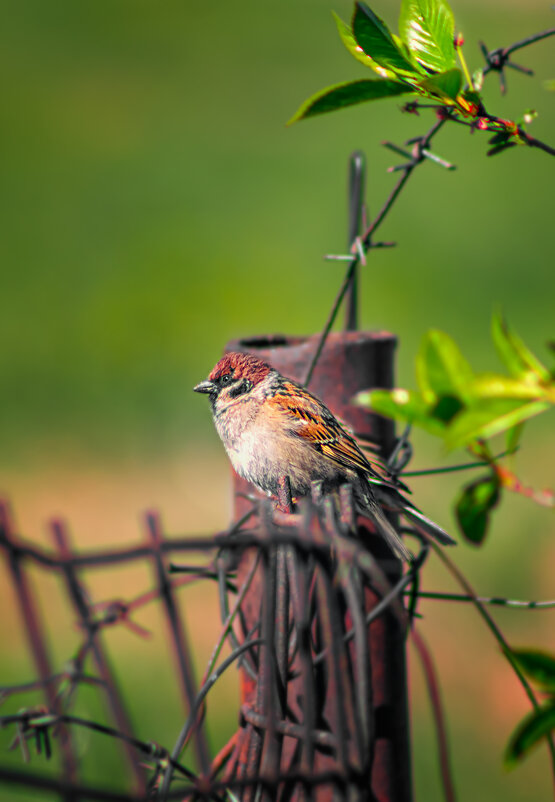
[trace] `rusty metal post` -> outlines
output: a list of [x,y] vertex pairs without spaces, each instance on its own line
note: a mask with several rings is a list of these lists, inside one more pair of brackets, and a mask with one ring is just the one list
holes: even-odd
[[[376,735],[371,773],[372,798],[381,802],[408,802],[412,799],[409,745],[404,634],[392,614],[386,613],[371,624],[368,631],[371,670],[372,700],[373,711],[369,711],[376,725]],[[395,437],[393,423],[352,405],[351,400],[356,392],[371,387],[393,387],[393,362],[396,338],[387,332],[368,332],[347,331],[330,333],[312,378],[310,389],[317,396],[358,435],[372,440],[380,446],[384,454],[391,453]],[[226,351],[250,352],[264,359],[286,376],[301,382],[317,345],[318,335],[305,338],[274,336],[232,341],[226,346]],[[378,561],[392,583],[400,577],[400,567],[381,538],[365,528],[359,527],[359,534]],[[247,631],[255,628],[259,618],[263,590],[261,577],[251,587],[243,608]],[[246,675],[242,684],[242,702],[252,702],[256,693],[256,683]],[[242,582],[250,567],[252,557],[247,553],[240,563],[238,581]],[[235,474],[234,487],[236,493],[252,492],[252,488]],[[320,788],[312,793],[319,802],[332,798],[330,788]],[[377,596],[367,589],[366,594],[367,610],[376,604]],[[245,502],[236,495],[236,516],[245,513]],[[317,768],[326,769],[325,760]],[[299,684],[298,694],[304,692]],[[286,768],[283,758],[282,771]]]

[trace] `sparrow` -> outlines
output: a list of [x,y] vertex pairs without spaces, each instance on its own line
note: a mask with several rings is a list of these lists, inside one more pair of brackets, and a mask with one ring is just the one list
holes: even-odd
[[428,518],[404,496],[400,489],[405,486],[388,474],[384,466],[378,463],[372,464],[352,437],[323,403],[298,383],[285,377],[267,363],[253,355],[242,353],[229,353],[218,362],[205,381],[200,382],[192,389],[209,396],[214,423],[235,471],[242,477],[266,493],[277,496],[280,477],[288,476],[293,497],[309,496],[312,482],[320,482],[324,494],[335,493],[342,484],[349,483],[352,487],[357,512],[373,521],[377,529],[397,555],[408,562],[413,557],[383,510],[400,513],[419,529],[447,546],[457,543],[444,530]]

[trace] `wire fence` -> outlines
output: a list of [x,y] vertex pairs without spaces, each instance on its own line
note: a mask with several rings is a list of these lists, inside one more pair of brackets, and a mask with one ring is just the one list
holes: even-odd
[[[517,602],[496,598],[478,599],[471,591],[466,595],[419,592],[419,574],[429,554],[429,546],[419,533],[409,528],[401,531],[416,538],[420,549],[407,571],[399,576],[397,560],[377,560],[371,532],[359,527],[356,539],[356,518],[350,486],[342,487],[339,507],[314,484],[312,495],[293,510],[285,479],[278,509],[267,499],[250,500],[251,509],[227,530],[210,537],[165,537],[156,513],[146,514],[147,541],[125,549],[73,550],[64,524],[52,522],[53,549],[39,548],[17,535],[7,504],[0,505],[0,541],[37,670],[38,680],[0,688],[2,698],[41,688],[46,704],[0,717],[0,726],[14,728],[14,743],[27,761],[32,747],[47,757],[59,750],[61,767],[59,779],[0,765],[0,782],[59,794],[59,799],[135,800],[210,797],[219,801],[234,794],[244,800],[261,797],[367,799],[372,782],[376,745],[389,735],[383,730],[382,699],[376,698],[376,665],[372,665],[371,632],[382,621],[402,639],[412,636],[425,668],[436,721],[446,799],[454,799],[444,721],[431,655],[413,625],[419,598],[436,598],[521,606],[555,606],[555,602]],[[145,632],[132,616],[151,602],[163,608],[173,649],[180,689],[188,714],[173,747],[140,740],[134,733],[115,671],[100,635],[107,627],[126,627],[140,635]],[[83,633],[81,646],[61,671],[55,672],[37,609],[37,599],[28,575],[34,565],[63,577],[67,598]],[[195,581],[218,582],[222,629],[201,682],[197,686],[192,668],[194,649],[187,641],[176,592]],[[120,743],[130,789],[127,794],[81,783],[74,733],[82,728],[102,733]],[[243,697],[238,731],[216,756],[209,753],[203,718],[212,688],[234,665],[241,668]],[[157,577],[157,586],[129,600],[91,601],[83,577],[89,569],[137,563],[149,562]],[[76,716],[72,711],[82,686],[95,686],[107,700],[112,722],[110,726]],[[175,561],[201,554],[205,564]],[[229,656],[220,660],[223,643],[228,642]],[[403,798],[395,790],[390,798]]]
[[[389,616],[401,633],[406,634],[410,618],[400,600],[429,553],[425,542],[410,570],[393,585],[363,541],[352,537],[355,512],[349,487],[343,488],[339,509],[315,487],[313,495],[292,512],[285,482],[280,511],[267,500],[252,502],[252,510],[228,530],[209,538],[165,538],[156,514],[146,514],[148,542],[126,549],[73,551],[64,525],[58,520],[51,527],[54,546],[50,551],[30,544],[17,535],[7,505],[0,506],[0,545],[5,555],[39,677],[38,681],[1,688],[3,697],[38,687],[44,691],[46,705],[1,717],[1,725],[15,728],[15,740],[26,758],[31,742],[48,756],[58,748],[62,757],[62,776],[58,781],[30,773],[0,768],[0,780],[59,793],[61,799],[174,799],[171,783],[176,777],[185,780],[177,793],[183,798],[201,795],[220,799],[225,789],[242,793],[242,798],[267,794],[311,795],[317,786],[331,787],[342,796],[365,796],[369,787],[377,725],[373,714],[368,628],[382,616]],[[188,715],[173,749],[139,740],[134,733],[110,657],[99,636],[106,627],[125,626],[136,629],[132,614],[153,600],[163,606]],[[37,613],[37,602],[27,572],[32,564],[63,576],[68,600],[83,632],[83,643],[64,671],[55,673]],[[193,653],[186,636],[175,591],[194,579],[219,582],[222,631],[203,680],[197,688],[192,669]],[[255,697],[241,706],[241,727],[218,756],[209,755],[202,713],[211,689],[226,670],[241,662],[245,683],[255,678]],[[88,728],[120,740],[133,794],[124,795],[81,785],[73,735],[74,728]],[[90,603],[81,575],[89,569],[130,563],[147,560],[157,573],[157,587],[126,602]],[[107,700],[114,726],[106,726],[74,716],[71,711],[80,687],[84,684],[98,686]],[[247,629],[245,607],[254,586],[261,602],[257,627]],[[207,559],[204,566],[167,562],[174,558],[197,553]],[[225,640],[231,650],[227,659],[217,662]],[[195,773],[186,766],[189,761],[200,768]],[[146,757],[153,768],[143,768]]]

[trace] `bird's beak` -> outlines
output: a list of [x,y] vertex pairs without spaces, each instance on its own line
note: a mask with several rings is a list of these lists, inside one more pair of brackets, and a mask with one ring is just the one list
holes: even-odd
[[217,387],[215,383],[209,380],[205,380],[195,386],[193,389],[196,392],[207,394],[211,394],[217,392]]

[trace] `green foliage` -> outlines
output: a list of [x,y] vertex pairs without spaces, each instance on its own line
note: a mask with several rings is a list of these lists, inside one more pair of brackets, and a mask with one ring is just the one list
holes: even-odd
[[520,723],[511,737],[505,753],[505,763],[508,768],[512,768],[544,737],[555,731],[555,700],[549,704],[542,706],[539,710],[530,712]]
[[435,404],[438,400],[444,397],[459,399],[459,407],[469,401],[468,387],[472,379],[472,371],[469,364],[451,338],[440,331],[430,330],[424,337],[421,348],[416,360],[416,371],[418,383],[423,396]]
[[543,691],[555,695],[555,656],[539,650],[523,649],[516,649],[513,653],[522,671]]
[[371,79],[364,79],[356,81],[346,82],[329,87],[310,97],[300,108],[287,124],[290,125],[299,119],[308,117],[367,101],[395,95],[406,94],[409,90],[404,85],[394,81]]
[[[433,329],[425,337],[416,360],[417,390],[377,390],[360,393],[354,401],[379,413],[417,425],[441,437],[447,449],[466,447],[488,468],[488,473],[463,486],[455,505],[456,519],[465,539],[476,545],[483,544],[493,511],[499,503],[504,485],[539,500],[539,496],[528,490],[492,456],[486,440],[506,431],[509,449],[516,449],[525,421],[555,405],[555,384],[553,376],[498,314],[493,317],[492,334],[497,350],[510,375],[474,372],[454,341],[445,333]],[[366,4],[356,1],[350,27],[334,14],[340,37],[353,57],[377,73],[380,79],[368,82],[358,81],[327,88],[308,99],[295,114],[291,122],[364,101],[410,93],[435,101],[439,121],[464,117],[481,118],[469,127],[492,131],[489,156],[520,144],[532,144],[524,126],[535,116],[529,112],[519,124],[487,114],[480,95],[485,71],[477,69],[472,78],[461,50],[463,39],[455,36],[455,21],[447,0],[402,0],[398,38]],[[555,726],[555,697],[520,723],[507,749],[506,764],[512,765]],[[555,688],[555,661],[535,653],[521,654],[520,669],[549,689]],[[414,166],[423,155],[416,149],[414,158],[400,168]],[[489,68],[502,69],[502,60],[496,67],[482,45]],[[417,112],[423,105],[412,101],[405,109]],[[462,70],[455,65],[458,54]]]
[[375,71],[380,77],[394,79],[396,73],[386,68],[381,65],[366,53],[364,51],[358,43],[353,33],[351,26],[347,24],[334,12],[332,12],[337,26],[340,37],[345,46],[354,58],[364,65],[369,67]]
[[446,72],[434,75],[420,82],[420,87],[428,92],[430,96],[437,97],[444,102],[455,101],[459,95],[462,83],[462,74],[459,69],[454,68]]
[[518,764],[543,737],[549,737],[555,730],[555,656],[538,650],[527,649],[513,650],[514,657],[522,672],[548,696],[545,703],[525,716],[519,723],[511,736],[505,752],[505,764],[507,768],[511,768]]
[[463,488],[460,495],[455,504],[455,512],[461,531],[468,541],[480,546],[484,540],[490,520],[490,513],[500,501],[500,482],[496,473],[492,472],[491,474],[477,479]]
[[[498,505],[503,484],[515,489],[516,481],[512,474],[508,476],[496,464],[485,441],[502,432],[507,433],[507,447],[511,452],[516,448],[526,420],[545,411],[555,404],[555,382],[550,372],[525,345],[499,314],[493,316],[492,336],[500,356],[511,375],[491,373],[475,373],[452,338],[439,330],[431,330],[424,336],[416,361],[417,391],[402,389],[365,391],[356,396],[355,402],[383,415],[419,426],[442,439],[447,449],[466,447],[490,468],[488,475],[472,482],[463,488],[455,504],[456,517],[463,536],[476,545],[481,544],[486,536],[492,510]],[[549,504],[547,497],[539,503]]]
[[549,371],[531,352],[500,316],[494,315],[492,327],[493,338],[502,359],[512,376],[490,373],[475,374],[455,342],[444,332],[432,329],[425,336],[416,359],[416,371],[418,391],[410,392],[400,389],[365,392],[358,395],[356,402],[384,415],[416,424],[442,437],[447,448],[469,447],[479,451],[479,441],[512,429],[531,417],[549,409],[555,402],[555,382]]
[[404,55],[403,50],[394,39],[391,33],[383,21],[365,4],[357,1],[352,21],[352,29],[355,40],[362,50],[367,54],[383,69],[390,71],[399,78],[405,77],[416,81],[422,71]]
[[477,396],[471,407],[463,411],[453,420],[445,438],[445,444],[450,449],[465,446],[470,446],[479,440],[488,439],[548,409],[550,404],[544,401],[536,401],[524,403],[519,398],[491,397],[481,398]]
[[442,0],[402,0],[399,24],[399,29],[401,37],[406,44],[414,60],[425,68],[434,72],[442,72],[451,70],[455,65],[454,30],[454,18],[451,9],[447,3]]
[[550,372],[531,352],[524,344],[517,334],[511,330],[505,320],[499,315],[494,315],[492,322],[492,337],[500,358],[513,376],[518,380],[529,382],[532,386],[541,383],[549,383],[552,379]]
[[[390,97],[405,93],[413,93],[456,108],[464,114],[476,115],[482,102],[472,87],[467,91],[462,91],[463,77],[461,70],[455,66],[456,54],[454,42],[454,17],[446,0],[403,0],[399,23],[400,37],[392,33],[384,22],[364,3],[356,2],[350,27],[334,14],[340,38],[353,57],[378,74],[383,85],[381,92],[376,89],[364,91],[360,82],[335,86],[322,90],[309,98],[291,118],[290,123],[318,114],[371,99]],[[341,95],[336,94],[341,86]]]

